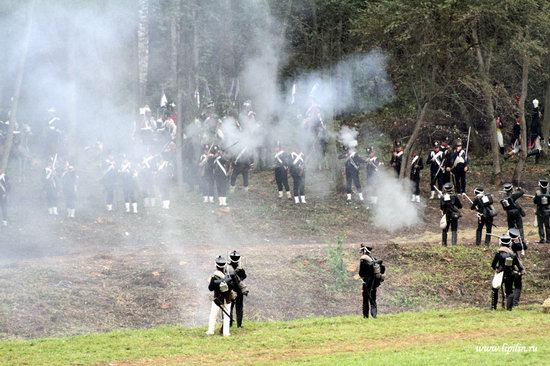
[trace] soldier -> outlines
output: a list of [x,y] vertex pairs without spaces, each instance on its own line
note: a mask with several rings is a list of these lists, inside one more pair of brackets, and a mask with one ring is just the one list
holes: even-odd
[[289,167],[291,163],[290,158],[290,154],[287,153],[281,145],[277,145],[276,152],[274,156],[274,175],[278,190],[278,197],[283,199],[283,187],[286,192],[287,198],[291,198],[292,197],[289,186],[288,179],[288,173]]
[[305,173],[304,154],[301,152],[291,152],[291,161],[290,172],[293,179],[293,185],[294,201],[296,204],[301,203],[306,203],[305,196]]
[[362,312],[364,318],[369,318],[369,311],[373,318],[377,318],[377,305],[376,301],[377,289],[384,280],[385,267],[382,260],[375,258],[371,253],[373,246],[372,244],[361,244],[360,251],[361,256],[360,258],[359,275],[362,280],[362,293],[363,301]]
[[244,146],[235,157],[232,163],[231,184],[230,192],[234,192],[236,183],[236,180],[239,175],[242,175],[243,179],[243,183],[244,191],[247,192],[249,187],[249,171],[253,168],[254,159],[251,153],[248,152],[248,148]]
[[47,154],[53,155],[59,153],[61,138],[62,140],[62,133],[60,124],[61,122],[60,118],[56,115],[56,108],[50,107],[47,112],[48,112],[48,117],[46,134]]
[[541,113],[539,109],[539,102],[536,98],[532,101],[533,105],[533,109],[531,121],[530,131],[529,146],[530,151],[526,157],[535,156],[535,162],[537,165],[542,151],[542,147],[541,144],[544,139],[542,131],[541,120]]
[[475,197],[471,205],[471,210],[477,211],[478,221],[478,225],[476,231],[476,245],[480,245],[482,236],[483,227],[485,226],[486,230],[485,241],[485,245],[489,245],[491,241],[491,235],[493,223],[493,220],[496,215],[496,210],[494,209],[492,196],[489,194],[485,194],[484,189],[480,187],[474,189]]
[[139,176],[140,180],[140,186],[144,199],[144,207],[154,207],[156,203],[155,200],[155,183],[156,169],[155,171],[156,160],[155,156],[148,152],[143,158],[139,166],[140,170]]
[[0,169],[0,208],[2,215],[2,225],[7,227],[8,221],[7,209],[8,199],[8,194],[10,189],[10,185],[8,177],[4,172],[4,171]]
[[359,173],[361,164],[366,164],[367,160],[364,159],[358,155],[356,151],[353,147],[349,147],[347,151],[339,155],[337,159],[346,159],[345,166],[346,185],[347,203],[351,202],[352,194],[352,182],[355,187],[360,201],[364,201],[364,199],[361,186]]
[[378,168],[382,163],[380,163],[376,155],[375,149],[371,147],[366,150],[369,155],[367,162],[366,171],[366,178],[367,188],[370,200],[373,204],[377,204],[376,188],[375,188],[377,184]]
[[203,203],[214,203],[214,188],[213,167],[213,163],[215,159],[215,155],[213,152],[214,147],[207,144],[203,145],[203,152],[199,159],[199,165],[198,163],[201,188],[203,195]]
[[76,172],[73,166],[67,161],[65,170],[63,173],[61,178],[62,182],[62,187],[65,199],[67,214],[68,218],[75,218],[75,207],[77,187],[77,178]]
[[433,146],[433,149],[428,156],[427,163],[430,167],[430,191],[431,189],[430,199],[435,199],[435,191],[434,184],[440,191],[444,183],[443,180],[444,167],[443,164],[443,153],[440,148],[439,143],[436,141]]
[[443,154],[442,167],[443,165],[443,172],[442,178],[443,184],[448,183],[452,183],[451,177],[452,163],[453,162],[452,157],[452,147],[445,141],[444,140],[441,144],[441,150]]
[[[227,272],[231,277],[236,285],[234,289],[236,293],[236,298],[231,304],[231,309],[230,313],[233,318],[233,310],[235,309],[237,327],[240,328],[242,327],[243,314],[243,304],[244,296],[248,296],[249,292],[246,285],[244,281],[247,277],[245,270],[241,264],[241,255],[237,251],[233,251],[229,253],[229,266],[227,266]],[[231,327],[233,323],[233,319],[231,317],[230,325]]]
[[411,198],[411,202],[415,202],[420,203],[420,183],[421,171],[424,167],[423,163],[423,159],[419,156],[417,152],[413,152],[413,157],[411,163],[411,167],[410,178],[413,183],[413,193]]
[[160,163],[158,167],[157,172],[159,187],[162,203],[162,208],[168,210],[170,207],[170,188],[171,188],[174,176],[174,169],[173,165],[169,160],[163,159]]
[[101,180],[102,185],[104,186],[106,207],[107,211],[113,211],[114,193],[117,176],[116,167],[116,161],[112,155],[108,155],[104,163],[104,171]]
[[507,183],[503,186],[505,197],[501,200],[501,204],[507,215],[507,219],[508,229],[513,228],[519,229],[522,240],[524,239],[523,221],[522,219],[525,215],[524,211],[517,201],[520,198],[525,194],[520,188],[515,192],[513,192],[513,186],[511,183]]
[[224,156],[224,152],[215,145],[212,150],[215,155],[212,165],[213,176],[218,197],[219,202],[219,206],[227,206],[226,198],[228,187],[228,168],[229,162]]
[[216,321],[221,309],[223,318],[222,329],[223,336],[230,336],[230,317],[231,303],[234,299],[235,295],[232,289],[232,281],[230,276],[226,276],[226,262],[225,258],[218,256],[215,262],[216,266],[216,270],[210,279],[208,289],[213,292],[213,297],[209,319],[208,329],[206,333],[208,335],[214,335]]
[[446,221],[446,226],[442,230],[442,245],[447,247],[447,236],[449,228],[451,229],[451,235],[452,245],[457,245],[457,239],[458,221],[461,216],[459,209],[462,209],[462,204],[459,198],[453,191],[453,185],[450,183],[445,183],[443,186],[443,192],[440,198],[440,208],[442,213],[445,217]]
[[[518,229],[513,228],[508,230],[508,234],[511,238],[512,242],[511,248],[514,253],[518,259],[519,263],[523,266],[522,260],[522,256],[524,256],[525,252],[528,248],[527,243],[522,240]],[[519,305],[522,289],[522,282],[523,276],[526,272],[517,272],[514,277],[513,283],[514,287],[514,296],[513,307]]]
[[395,142],[394,140],[394,147],[390,164],[392,166],[396,173],[397,178],[399,178],[400,171],[402,162],[403,149],[401,145],[401,142],[396,140]]
[[131,206],[133,214],[137,214],[137,208],[136,187],[137,171],[133,170],[129,160],[125,158],[119,170],[119,173],[121,177],[123,194],[124,195],[125,207],[126,213],[131,213],[130,208]]
[[466,191],[466,173],[468,170],[468,159],[465,150],[462,149],[462,142],[459,140],[456,145],[456,150],[452,153],[450,162],[452,162],[451,173],[454,176],[456,192],[458,194],[464,194]]
[[492,301],[491,308],[495,311],[497,307],[499,290],[503,283],[506,297],[506,309],[510,311],[513,307],[514,296],[513,289],[514,273],[516,272],[524,274],[525,270],[510,247],[511,245],[511,238],[507,235],[503,235],[498,239],[501,246],[495,255],[491,267],[496,271],[492,286]]
[[536,206],[536,217],[539,235],[539,243],[544,243],[546,237],[546,243],[550,243],[550,194],[548,191],[548,187],[549,181],[545,178],[540,178],[538,184],[540,188],[536,193],[533,199],[533,201]]
[[52,160],[45,168],[42,175],[42,179],[43,187],[46,193],[46,197],[48,206],[48,211],[50,215],[58,215],[57,205],[58,201],[58,191],[59,187],[58,180],[55,169],[56,156]]

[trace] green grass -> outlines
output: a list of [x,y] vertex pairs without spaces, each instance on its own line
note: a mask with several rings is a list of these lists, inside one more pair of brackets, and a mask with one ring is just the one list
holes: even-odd
[[[523,309],[516,309],[512,312],[501,311],[493,312],[474,308],[400,313],[367,320],[357,317],[314,318],[284,322],[266,322],[246,323],[246,328],[233,330],[232,338],[217,336],[208,337],[204,335],[205,328],[164,327],[145,330],[130,330],[73,337],[30,340],[11,340],[0,342],[0,365],[88,365],[113,363],[119,364],[168,365],[326,365],[405,364],[409,365],[440,364],[453,365],[474,364],[493,365],[516,362],[526,365],[541,365],[548,361],[550,350],[550,316],[542,313],[540,305]],[[505,345],[536,346],[536,352],[477,352],[475,346],[501,346]]]

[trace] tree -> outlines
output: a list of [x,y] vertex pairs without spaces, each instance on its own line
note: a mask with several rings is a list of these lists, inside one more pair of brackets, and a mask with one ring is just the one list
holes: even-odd
[[149,60],[149,0],[139,0],[138,9],[137,41],[138,55],[137,53],[138,61],[138,96],[137,101],[140,108],[145,102],[146,91],[148,78]]

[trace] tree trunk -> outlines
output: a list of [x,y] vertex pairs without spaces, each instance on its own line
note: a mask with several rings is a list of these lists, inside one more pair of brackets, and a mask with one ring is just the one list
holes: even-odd
[[482,86],[482,90],[481,90],[485,103],[486,114],[489,125],[491,144],[491,150],[493,158],[493,183],[497,186],[501,184],[501,177],[500,154],[498,142],[494,108],[488,70],[490,60],[486,60],[483,55],[477,32],[474,28],[472,31],[472,37],[474,41],[474,46],[476,51]]
[[400,179],[410,176],[411,167],[410,162],[410,157],[412,152],[413,152],[416,141],[424,124],[426,116],[427,111],[429,107],[430,102],[428,101],[424,103],[424,104],[417,119],[413,132],[403,152],[401,166],[399,175]]
[[528,90],[529,64],[529,57],[526,55],[523,56],[522,71],[522,79],[521,94],[519,104],[519,109],[521,129],[521,149],[519,157],[514,173],[512,181],[515,186],[520,186],[521,181],[521,177],[524,167],[527,156],[527,135],[526,131],[525,110],[525,106]]
[[9,158],[13,143],[13,134],[16,121],[16,117],[22,82],[25,71],[25,67],[32,28],[34,13],[35,1],[32,1],[29,5],[25,37],[21,54],[21,59],[19,63],[15,81],[13,97],[10,110],[9,122],[9,128],[4,145],[4,149],[1,162],[0,169],[5,172],[8,164]]
[[138,45],[138,104],[141,108],[145,102],[148,75],[149,55],[149,0],[139,0],[138,13],[138,25],[137,29]]
[[184,54],[182,49],[183,45],[182,29],[181,4],[180,0],[175,0],[171,23],[172,49],[172,67],[175,73],[171,76],[175,79],[177,94],[177,102],[176,106],[177,110],[176,131],[176,179],[178,192],[181,194],[183,191],[183,158],[182,154],[183,136],[183,124],[184,118],[183,99],[184,80],[183,69],[185,63],[181,61]]

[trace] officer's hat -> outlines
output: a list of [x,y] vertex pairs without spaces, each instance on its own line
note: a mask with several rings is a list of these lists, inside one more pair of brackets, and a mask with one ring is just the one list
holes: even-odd
[[401,147],[401,142],[399,140],[395,140],[394,143],[394,147]]
[[456,144],[455,142],[455,146],[459,147],[457,146],[462,146],[462,141],[461,139],[457,139]]
[[240,253],[234,250],[235,251],[230,252],[229,254],[229,258],[232,263],[234,263],[239,262],[239,261],[241,257]]
[[513,184],[511,183],[505,183],[503,186],[504,191],[508,192],[512,190],[513,188]]
[[434,141],[433,143],[433,147],[436,148],[440,146],[440,145],[438,141]]
[[219,146],[217,145],[213,145],[211,149],[211,152],[215,154],[216,153],[220,150]]
[[518,239],[516,238],[520,237],[520,233],[519,229],[515,228],[510,228],[508,231],[508,235],[509,235],[511,239]]
[[504,246],[509,247],[511,244],[511,237],[507,234],[505,234],[499,237],[499,243]]
[[217,269],[218,268],[224,268],[226,264],[226,259],[224,257],[220,256],[218,256],[215,261]]
[[548,179],[544,178],[540,178],[538,184],[541,188],[548,188]]
[[449,192],[453,190],[453,186],[452,183],[448,182],[443,185],[443,190],[447,192]]
[[477,195],[482,194],[484,193],[484,189],[481,187],[476,187],[474,190],[474,194]]
[[369,153],[374,152],[374,148],[371,146],[372,147],[367,147],[365,150],[367,154],[371,154]]

